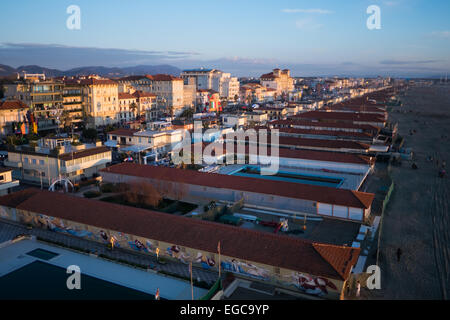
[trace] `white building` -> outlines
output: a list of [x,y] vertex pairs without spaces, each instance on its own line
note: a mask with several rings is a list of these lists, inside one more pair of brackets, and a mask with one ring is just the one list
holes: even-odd
[[239,80],[235,77],[231,77],[231,73],[225,73],[219,70],[213,69],[205,69],[201,68],[199,69],[185,70],[181,73],[181,77],[186,81],[189,81],[189,79],[194,79],[196,86],[197,90],[213,90],[219,93],[221,98],[233,99],[239,95]]

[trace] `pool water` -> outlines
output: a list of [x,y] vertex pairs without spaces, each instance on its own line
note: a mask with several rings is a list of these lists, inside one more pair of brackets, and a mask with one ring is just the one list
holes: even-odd
[[33,300],[37,299],[42,300],[142,300],[154,300],[154,296],[149,294],[86,275],[81,272],[81,290],[75,289],[69,290],[66,285],[67,278],[71,275],[66,273],[65,269],[40,261],[35,261],[1,277],[0,278],[0,300]]
[[39,248],[38,249],[34,249],[26,254],[43,260],[49,260],[59,255],[59,254],[43,249]]
[[339,188],[342,183],[343,183],[343,179],[339,178],[323,176],[311,175],[289,172],[283,171],[279,171],[273,175],[261,175],[260,167],[249,166],[245,166],[234,172],[230,173],[231,175],[247,177],[267,179],[270,180],[274,180],[291,182],[321,186]]

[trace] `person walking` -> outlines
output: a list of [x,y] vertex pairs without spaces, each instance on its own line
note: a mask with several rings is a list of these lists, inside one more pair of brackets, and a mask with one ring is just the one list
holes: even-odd
[[359,298],[360,296],[360,292],[361,286],[359,281],[357,281],[357,285],[356,288],[357,286],[356,297]]
[[402,252],[401,248],[398,248],[397,251],[397,259],[399,263],[400,261],[400,257],[401,259]]

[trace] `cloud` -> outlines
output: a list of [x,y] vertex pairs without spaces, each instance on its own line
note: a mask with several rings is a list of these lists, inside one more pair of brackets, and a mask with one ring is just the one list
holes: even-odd
[[395,6],[399,4],[401,2],[397,1],[383,1],[383,4],[387,6]]
[[444,31],[435,31],[431,33],[431,35],[436,37],[447,38],[447,39],[450,38],[450,31],[446,30]]
[[441,62],[441,60],[418,60],[414,61],[400,60],[384,60],[380,61],[380,64],[385,65],[402,65],[421,64],[427,64]]
[[298,29],[308,30],[312,30],[321,28],[323,25],[324,24],[319,24],[314,21],[315,20],[308,18],[304,18],[306,19],[300,19],[296,20],[295,24]]
[[282,9],[281,11],[285,13],[307,13],[324,14],[332,14],[333,12],[329,10],[319,9]]
[[50,65],[55,68],[66,69],[82,66],[91,65],[99,65],[111,67],[120,66],[126,66],[140,64],[161,64],[182,59],[186,59],[200,55],[195,52],[172,51],[134,50],[111,48],[81,47],[53,44],[19,43],[2,43],[0,46],[0,61],[5,64],[17,67],[24,64]]

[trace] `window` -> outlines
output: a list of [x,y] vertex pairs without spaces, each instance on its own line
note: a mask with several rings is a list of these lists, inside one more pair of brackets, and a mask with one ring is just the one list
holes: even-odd
[[23,162],[26,163],[28,163],[28,159],[26,156],[24,159],[23,157]]
[[44,160],[39,160],[39,164],[42,165],[44,165]]

